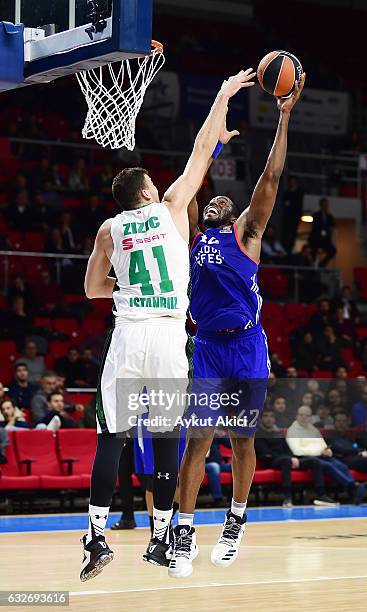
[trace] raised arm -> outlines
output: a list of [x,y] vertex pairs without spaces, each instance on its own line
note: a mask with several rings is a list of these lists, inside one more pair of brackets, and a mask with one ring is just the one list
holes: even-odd
[[305,74],[303,74],[299,83],[296,83],[293,95],[288,100],[278,99],[277,103],[280,114],[278,126],[273,146],[270,153],[264,170],[255,188],[249,207],[244,211],[236,222],[237,229],[239,238],[244,242],[251,257],[258,259],[260,255],[261,245],[261,239],[274,208],[280,180],[284,168],[287,151],[288,129],[290,114],[294,106],[297,102],[303,89],[305,81]]
[[255,74],[251,68],[245,71],[241,71],[236,75],[225,81],[215,101],[207,118],[199,132],[195,141],[194,148],[183,173],[168,190],[165,194],[163,200],[172,211],[186,211],[190,203],[200,188],[208,168],[208,164],[212,154],[218,142],[227,111],[229,99],[235,95],[240,90],[254,85],[253,79]]
[[113,244],[110,232],[111,228],[111,219],[107,219],[101,226],[98,231],[95,241],[93,251],[88,261],[84,285],[86,295],[88,299],[101,298],[111,298],[113,291],[116,279],[108,275],[111,269],[111,263],[110,258],[113,251]]

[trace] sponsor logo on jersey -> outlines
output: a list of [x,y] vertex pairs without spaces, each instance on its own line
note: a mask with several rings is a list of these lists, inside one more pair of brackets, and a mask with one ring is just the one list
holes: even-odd
[[148,236],[140,238],[136,237],[126,238],[122,240],[123,251],[127,251],[132,249],[136,246],[140,246],[146,244],[148,244],[165,239],[167,235],[165,232],[161,234],[157,234],[152,236]]
[[218,249],[209,245],[203,245],[195,256],[195,262],[201,267],[203,267],[204,263],[211,264],[221,265],[224,260],[224,256],[222,256],[220,249]]

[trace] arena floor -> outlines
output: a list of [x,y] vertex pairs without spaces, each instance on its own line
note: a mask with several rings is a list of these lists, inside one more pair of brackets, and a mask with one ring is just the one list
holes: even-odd
[[[97,610],[122,611],[138,608],[151,611],[180,610],[217,611],[234,610],[285,612],[338,610],[359,612],[366,611],[367,591],[367,507],[343,506],[339,508],[323,508],[305,507],[288,510],[269,508],[249,510],[249,524],[238,560],[233,566],[225,570],[214,567],[209,558],[211,545],[215,542],[220,529],[219,525],[224,513],[220,511],[203,511],[198,513],[198,536],[199,552],[193,576],[186,580],[176,580],[168,578],[166,569],[146,564],[140,559],[147,543],[148,530],[144,528],[121,532],[108,532],[108,541],[115,553],[115,559],[100,576],[82,585],[78,578],[81,555],[81,547],[78,540],[86,523],[85,515],[50,515],[39,517],[0,517],[0,573],[2,590],[70,590],[70,608],[73,612]],[[138,524],[146,523],[146,513],[137,513]],[[24,606],[22,610],[34,610],[36,607]],[[49,606],[41,606],[45,610],[56,609]]]

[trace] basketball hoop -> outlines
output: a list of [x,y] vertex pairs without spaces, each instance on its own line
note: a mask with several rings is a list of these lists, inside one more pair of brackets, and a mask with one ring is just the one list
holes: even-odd
[[83,137],[87,139],[94,139],[103,147],[114,149],[125,147],[132,152],[135,146],[135,129],[136,119],[142,105],[146,91],[152,81],[165,62],[162,44],[156,41],[152,41],[152,51],[148,56],[141,58],[124,59],[118,64],[109,64],[77,73],[77,77],[81,90],[85,97],[88,107],[87,117],[82,132]]

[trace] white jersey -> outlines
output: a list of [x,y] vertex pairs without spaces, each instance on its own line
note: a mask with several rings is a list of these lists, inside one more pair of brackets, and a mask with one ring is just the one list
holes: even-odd
[[185,319],[188,306],[189,260],[189,250],[188,245],[177,230],[167,206],[163,203],[153,203],[137,209],[125,211],[119,214],[112,220],[111,233],[114,248],[111,260],[117,278],[118,290],[113,293],[115,308],[114,314],[120,319],[136,321],[166,316]]

